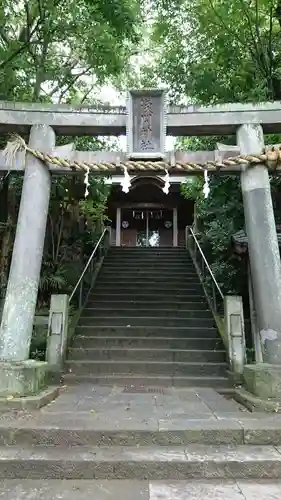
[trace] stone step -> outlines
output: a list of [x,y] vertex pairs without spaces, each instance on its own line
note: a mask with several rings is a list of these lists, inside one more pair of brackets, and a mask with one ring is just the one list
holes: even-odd
[[119,279],[115,278],[105,279],[99,278],[95,288],[98,289],[104,288],[117,289],[125,288],[132,289],[136,289],[140,287],[148,291],[158,289],[161,285],[161,287],[165,287],[165,291],[166,290],[176,289],[177,291],[192,290],[200,290],[202,295],[202,286],[199,280],[193,279],[186,280],[177,278],[178,279],[171,279],[167,280],[160,277],[159,279],[155,279],[152,277],[148,278],[144,278],[136,277],[131,279],[127,279],[123,277]]
[[103,279],[99,278],[94,286],[93,290],[97,293],[104,291],[110,293],[126,293],[126,291],[133,293],[152,293],[159,292],[160,296],[156,295],[156,299],[169,294],[171,295],[175,293],[179,294],[188,295],[198,294],[202,296],[204,293],[202,285],[198,279],[197,281],[191,280],[165,280],[141,279],[134,277],[128,279]]
[[128,258],[130,257],[122,259],[120,258],[116,259],[112,259],[104,261],[104,266],[112,268],[112,267],[120,269],[147,269],[145,268],[152,269],[175,269],[179,268],[188,271],[194,272],[195,268],[193,263],[183,258],[175,259],[163,258],[159,257],[151,259],[135,258]]
[[150,255],[167,252],[174,255],[181,254],[187,255],[190,259],[190,254],[187,248],[182,246],[174,247],[166,246],[162,246],[154,247],[144,247],[136,246],[138,247],[126,246],[112,246],[109,250],[108,254],[110,255],[123,254],[121,253],[132,254],[145,253],[146,255]]
[[111,261],[126,260],[141,260],[145,261],[160,260],[170,262],[180,261],[187,262],[191,265],[193,263],[192,259],[186,251],[183,251],[178,253],[164,252],[153,253],[135,252],[136,253],[123,252],[115,253],[109,252],[106,257],[106,261]]
[[152,255],[148,256],[142,255],[132,255],[106,256],[105,263],[117,264],[121,263],[126,265],[126,263],[130,264],[136,263],[134,264],[138,266],[142,264],[143,266],[153,264],[169,266],[176,265],[188,266],[194,270],[194,261],[184,254],[175,256],[166,254],[167,255]]
[[114,296],[110,295],[115,299],[109,298],[107,300],[106,296],[101,297],[97,296],[88,300],[86,310],[93,308],[108,309],[110,304],[112,309],[120,311],[120,310],[125,309],[129,310],[134,309],[156,310],[158,311],[168,309],[172,309],[177,311],[184,310],[198,310],[203,312],[207,310],[207,305],[206,301],[198,302],[188,301],[184,301],[180,302],[176,300],[156,300],[152,301],[144,300],[146,301],[136,300],[117,300],[120,298],[118,295]]
[[104,261],[104,268],[109,269],[125,270],[129,271],[134,270],[140,270],[144,271],[151,270],[162,270],[166,272],[181,270],[185,270],[187,272],[196,272],[196,269],[192,261],[180,258],[181,259],[175,259],[156,257],[152,259],[138,259],[122,258],[110,259],[106,257]]
[[149,270],[145,269],[138,269],[128,270],[127,268],[121,269],[112,270],[105,266],[106,267],[100,271],[99,277],[100,279],[105,278],[125,278],[130,279],[132,276],[138,279],[142,278],[149,279],[165,279],[169,280],[173,278],[178,279],[191,279],[198,280],[198,274],[194,271],[187,271],[183,268],[178,270],[179,271],[164,269],[166,270],[158,269],[155,265],[154,269]]
[[158,259],[162,260],[171,261],[171,262],[180,260],[185,261],[191,263],[193,262],[191,256],[186,251],[182,251],[177,253],[173,253],[165,251],[160,252],[155,252],[151,253],[143,252],[137,252],[133,253],[127,252],[108,253],[107,260],[113,260],[115,261],[119,259],[122,260],[128,259],[134,260],[132,259],[139,260],[154,260]]
[[[93,322],[96,317],[106,316],[111,319],[115,318],[124,317],[144,317],[148,314],[148,310],[146,308],[142,309],[135,306],[134,308],[126,308],[122,309],[113,307],[113,305],[109,306],[104,306],[96,305],[96,307],[87,307],[83,310],[81,318],[81,322],[83,323],[85,316],[87,319],[92,318]],[[175,317],[176,315],[177,320],[182,318],[187,319],[200,317],[200,319],[205,318],[212,319],[212,313],[207,309],[198,311],[198,309],[193,310],[189,309],[179,310],[175,308],[165,309],[156,309],[149,309],[149,316],[156,318],[160,317],[161,318]]]
[[[180,419],[174,426],[169,418],[159,421],[159,430],[154,426],[150,427],[141,425],[139,418],[133,427],[127,427],[117,411],[118,426],[113,424],[113,418],[104,419],[104,415],[95,418],[94,414],[89,412],[79,412],[74,419],[72,414],[62,410],[52,415],[48,415],[40,426],[31,421],[22,423],[20,419],[16,425],[10,426],[0,424],[1,445],[10,446],[20,446],[24,447],[35,446],[57,446],[65,442],[69,446],[128,446],[132,447],[149,445],[168,446],[178,446],[194,444],[217,445],[225,444],[251,444],[251,427],[245,429],[238,426],[236,421],[201,419]],[[272,432],[270,442],[274,445],[274,438],[280,445],[280,429],[275,428]],[[254,428],[263,436],[266,434],[266,427],[264,423]],[[248,437],[250,435],[250,442],[247,443]],[[257,444],[256,438],[253,444]],[[261,445],[265,440],[261,439]]]
[[176,349],[162,348],[160,348],[118,348],[111,347],[110,349],[92,348],[70,348],[68,359],[71,360],[97,360],[128,361],[126,360],[146,361],[153,360],[158,361],[181,362],[225,362],[225,350],[198,350]]
[[119,276],[115,274],[101,274],[98,278],[97,284],[101,285],[102,284],[112,283],[119,284],[124,286],[128,283],[135,282],[143,284],[157,284],[161,286],[171,285],[176,286],[194,286],[201,285],[200,281],[197,276],[184,276],[183,273],[176,276],[164,276],[161,274],[157,275],[147,274],[147,276],[143,275],[137,274],[126,275],[121,273]]
[[162,253],[169,253],[174,255],[183,253],[189,255],[187,248],[177,247],[164,246],[158,247],[135,247],[121,246],[119,247],[115,246],[117,247],[112,247],[109,251],[110,254],[136,254],[143,253],[147,255],[157,254]]
[[[177,328],[178,327],[195,327],[202,328],[206,327],[211,328],[215,326],[214,320],[210,318],[195,317],[191,318],[182,318],[170,316],[171,317],[164,316],[160,317],[140,316],[129,316],[128,314],[124,316],[109,317],[104,315],[102,316],[89,317],[81,316],[79,321],[79,325],[88,326],[108,326],[113,327],[117,326],[130,327],[136,326],[139,327],[149,326],[154,327],[160,327],[164,326]],[[197,316],[200,316],[199,311]]]
[[145,264],[142,266],[138,266],[136,265],[133,267],[128,266],[124,263],[125,264],[114,267],[109,266],[105,264],[101,270],[100,275],[110,275],[114,276],[118,275],[118,277],[136,275],[136,277],[140,277],[144,276],[148,279],[151,277],[166,277],[167,280],[175,276],[179,278],[183,275],[187,278],[192,277],[198,280],[198,274],[194,268],[188,268],[184,265],[176,268],[169,268],[162,266],[160,266],[156,263],[152,263],[150,267]]
[[230,390],[232,387],[227,377],[217,376],[167,376],[163,375],[159,376],[142,374],[143,375],[121,375],[123,374],[115,375],[89,375],[77,375],[72,373],[64,374],[64,382],[69,385],[84,384],[110,385],[123,386],[170,387],[210,388],[214,388],[219,391],[221,391],[225,389]]
[[125,270],[129,272],[134,271],[144,271],[151,272],[155,271],[164,272],[176,272],[184,271],[188,273],[196,273],[195,268],[193,264],[188,263],[184,262],[180,263],[176,262],[164,262],[157,260],[151,262],[147,262],[142,265],[138,262],[126,260],[121,261],[119,260],[115,262],[104,260],[104,269],[109,270],[113,272],[115,271],[119,272],[120,271]]
[[160,301],[162,302],[167,301],[172,304],[173,303],[191,302],[195,304],[196,303],[202,303],[207,304],[206,299],[204,295],[189,293],[185,294],[175,293],[171,294],[170,291],[166,291],[162,289],[157,292],[157,296],[155,296],[155,292],[151,292],[143,293],[137,291],[125,292],[121,293],[117,292],[113,293],[109,290],[99,290],[97,293],[96,287],[89,296],[89,301],[95,301],[96,299],[105,300],[109,302],[120,300],[128,302],[131,301],[148,301],[150,304],[154,301]]
[[146,279],[136,278],[132,281],[124,279],[114,279],[108,280],[104,283],[105,280],[99,279],[95,287],[96,290],[104,288],[107,289],[121,289],[123,288],[125,292],[127,287],[128,290],[138,290],[138,288],[141,288],[142,293],[151,292],[155,290],[159,289],[159,285],[165,285],[165,290],[174,291],[178,293],[187,293],[188,291],[192,292],[199,289],[203,296],[203,291],[202,286],[199,279],[193,280],[156,280],[152,279],[154,278]]
[[115,249],[108,251],[108,257],[129,256],[133,257],[135,256],[142,255],[146,258],[167,255],[172,258],[180,257],[184,257],[191,260],[191,256],[188,250],[184,248],[179,248],[176,252],[174,249],[161,247],[156,247],[151,251],[145,248],[137,248],[133,249],[128,247],[127,248],[123,247],[123,249],[119,249],[115,251]]
[[281,479],[281,454],[278,449],[271,446],[255,446],[239,445],[233,446],[219,445],[214,447],[206,445],[195,444],[187,446],[167,447],[147,446],[136,448],[121,446],[103,447],[81,446],[73,446],[71,450],[67,446],[47,447],[39,446],[21,447],[13,446],[0,448],[0,479],[64,479],[73,480],[100,479],[104,480],[117,479],[161,480],[188,479],[242,479],[247,478],[260,480],[265,479]]
[[112,336],[89,336],[91,335],[83,336],[79,335],[74,338],[73,348],[85,348],[83,349],[92,348],[103,349],[110,348],[135,349],[139,348],[150,349],[159,349],[163,348],[176,349],[187,349],[199,351],[219,351],[223,349],[223,344],[220,338],[187,338],[185,337],[181,338],[171,337],[173,338],[165,337],[146,337],[138,336],[140,337]]
[[222,362],[182,362],[156,361],[131,361],[104,360],[100,361],[86,360],[66,360],[66,367],[67,371],[76,375],[100,375],[129,375],[131,374],[140,376],[143,374],[151,375],[182,376],[224,376],[228,365]]
[[24,500],[38,498],[45,500],[86,500],[90,499],[99,500],[177,500],[183,499],[188,500],[202,499],[217,500],[253,500],[259,498],[271,500],[280,500],[280,482],[269,480],[250,481],[246,479],[237,481],[226,479],[209,479],[205,479],[163,481],[115,480],[72,480],[64,481],[52,479],[41,480],[35,479],[4,480],[0,487],[0,496],[3,491],[3,500]]
[[184,256],[152,256],[148,257],[140,256],[119,256],[117,257],[106,257],[105,262],[104,260],[105,265],[124,266],[124,268],[131,265],[132,266],[145,269],[146,266],[151,267],[155,265],[157,267],[163,267],[169,269],[179,266],[182,268],[188,269],[195,270],[194,262]]
[[202,286],[199,279],[193,278],[176,278],[174,277],[167,279],[161,276],[157,277],[150,276],[146,277],[132,276],[127,278],[120,274],[120,277],[112,276],[105,277],[99,276],[96,286],[97,288],[102,287],[108,286],[116,288],[117,287],[125,287],[128,285],[129,289],[133,283],[133,287],[139,286],[143,287],[144,285],[147,289],[151,286],[154,288],[164,287],[167,288],[186,288],[190,287],[195,288],[199,287],[202,294]]
[[183,261],[192,264],[193,262],[190,256],[186,251],[182,251],[177,253],[173,253],[165,251],[148,253],[139,251],[140,252],[135,252],[131,253],[129,252],[125,252],[109,253],[105,259],[113,261],[124,260],[141,260],[145,261],[160,260],[168,262]]
[[175,286],[171,287],[166,284],[163,287],[156,283],[152,286],[147,286],[146,283],[132,283],[129,285],[119,286],[121,285],[117,283],[111,285],[105,284],[97,284],[94,290],[96,294],[118,294],[123,295],[127,293],[134,297],[140,293],[146,295],[147,297],[153,295],[157,299],[164,297],[168,297],[180,294],[184,295],[186,299],[193,297],[200,296],[202,301],[203,291],[201,285],[186,288]]
[[76,334],[85,336],[96,336],[100,337],[107,336],[115,337],[113,336],[131,337],[138,338],[143,337],[152,338],[157,337],[182,338],[184,339],[195,338],[199,340],[209,339],[218,340],[219,338],[216,328],[210,327],[206,327],[202,328],[197,326],[193,327],[188,326],[180,327],[170,326],[172,327],[164,326],[135,326],[123,326],[121,325],[117,326],[78,325],[76,329]]

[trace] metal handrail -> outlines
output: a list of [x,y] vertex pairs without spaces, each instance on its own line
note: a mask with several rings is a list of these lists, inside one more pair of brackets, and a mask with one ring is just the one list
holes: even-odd
[[93,251],[88,260],[76,284],[69,298],[69,304],[75,294],[75,293],[82,281],[84,276],[92,261],[95,255],[97,250],[99,247],[106,233],[110,231],[109,230],[108,228],[105,228],[102,233],[95,246]]
[[198,241],[192,228],[190,227],[188,228],[194,240],[199,251],[209,273],[222,299],[224,299],[224,296],[219,286],[211,269],[206,258],[200,245]]

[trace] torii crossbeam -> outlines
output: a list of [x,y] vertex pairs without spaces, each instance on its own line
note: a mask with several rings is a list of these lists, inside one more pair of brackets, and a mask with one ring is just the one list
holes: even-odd
[[[209,107],[181,106],[167,107],[164,91],[158,90],[148,91],[130,91],[126,108],[106,107],[95,108],[87,106],[74,107],[49,105],[0,103],[0,134],[5,124],[5,132],[10,131],[27,134],[31,126],[37,124],[48,125],[58,134],[92,134],[118,135],[125,132],[127,136],[127,152],[76,151],[74,145],[56,146],[52,152],[48,152],[44,161],[53,174],[77,173],[82,172],[89,167],[97,174],[110,175],[121,175],[123,166],[133,173],[146,172],[155,173],[168,170],[179,175],[191,175],[201,173],[206,169],[210,172],[238,173],[249,163],[254,164],[263,162],[278,173],[281,169],[280,162],[281,153],[279,147],[273,152],[268,150],[266,157],[263,151],[253,151],[245,158],[239,157],[240,151],[239,147],[218,145],[217,150],[213,151],[185,152],[165,152],[165,142],[167,132],[174,135],[221,134],[235,133],[244,123],[261,124],[265,132],[274,132],[281,131],[280,117],[281,103],[261,104],[257,106],[250,104],[234,104]],[[0,150],[0,176],[3,171],[23,171],[25,166],[25,151],[19,151],[9,163],[4,153]]]

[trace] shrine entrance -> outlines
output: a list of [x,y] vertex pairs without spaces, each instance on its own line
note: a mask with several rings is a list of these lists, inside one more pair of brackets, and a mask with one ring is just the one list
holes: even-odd
[[134,208],[127,208],[121,209],[121,246],[153,247],[166,246],[173,246],[173,209],[149,206],[137,206]]
[[[84,197],[88,196],[91,190],[89,175],[100,176],[112,187],[107,202],[107,222],[110,226],[110,245],[143,247],[152,246],[185,246],[185,228],[193,223],[194,201],[183,198],[181,185],[189,176],[198,175],[204,176],[202,195],[207,198],[210,192],[209,175],[240,175],[244,207],[245,227],[248,240],[252,286],[254,335],[256,343],[260,342],[263,363],[249,365],[242,376],[249,381],[247,389],[254,393],[249,400],[251,408],[265,399],[280,402],[281,356],[281,265],[271,193],[269,172],[274,171],[275,175],[281,172],[281,146],[264,148],[263,127],[266,134],[281,133],[280,103],[232,104],[210,107],[167,105],[164,90],[138,90],[129,92],[126,107],[61,106],[56,104],[0,103],[0,129],[3,135],[10,131],[30,136],[28,146],[22,136],[14,136],[0,156],[0,174],[5,178],[10,171],[25,172],[8,282],[0,329],[0,394],[4,399],[36,394],[41,386],[45,388],[45,379],[51,366],[58,376],[67,347],[67,333],[69,300],[66,294],[55,294],[48,323],[48,364],[29,360],[51,190],[52,176],[63,175],[76,175],[82,177],[85,186]],[[153,323],[157,332],[165,325],[177,324],[176,328],[185,328],[188,320],[192,319],[192,329],[202,327],[196,322],[202,319],[205,330],[207,316],[195,318],[192,309],[183,309],[175,317],[163,313],[162,322],[159,315],[150,317],[146,308],[141,315],[136,305],[135,315],[121,316],[120,308],[114,317],[117,323],[109,327],[108,312],[99,316],[94,312],[97,329],[109,328],[111,338],[113,330],[134,325],[141,331]],[[245,361],[243,315],[238,300],[232,306],[226,307],[225,336],[228,346],[233,379],[240,381]],[[232,135],[237,134],[237,147],[217,143],[216,151],[166,151],[167,134],[173,137]],[[77,151],[73,143],[61,145],[56,144],[56,136],[119,136],[127,134],[127,151]],[[72,293],[70,298],[79,290],[79,314],[84,313],[83,284],[86,271],[90,273],[88,284],[92,285],[95,274],[91,266],[100,245],[102,255],[105,235],[109,232],[104,229]],[[119,265],[118,257],[108,276],[122,282],[122,289],[131,297],[128,278],[123,265]],[[176,279],[165,297],[169,297],[175,286],[185,285],[181,290],[193,290],[187,268]],[[184,372],[180,360],[170,373],[171,383],[177,385]],[[212,278],[212,286],[218,286],[203,252],[197,252]],[[77,359],[81,377],[88,376],[89,359],[84,365]],[[107,281],[103,293],[109,297],[113,289],[111,281]],[[138,366],[132,371],[129,364],[128,377],[141,375]],[[156,300],[156,284],[148,288],[149,296]],[[93,375],[101,374],[100,365],[94,362]],[[202,373],[200,365],[193,380],[201,378]],[[222,369],[213,362],[216,378]],[[158,373],[153,366],[148,384],[154,377]],[[146,296],[146,291],[140,291],[137,281],[136,292]],[[118,380],[122,377],[118,357]],[[193,238],[200,251],[196,236],[193,232]],[[106,380],[109,374],[107,360],[106,365]],[[168,256],[178,252],[162,252]],[[246,390],[241,397],[247,401]],[[193,366],[187,372],[193,375]],[[113,269],[120,269],[118,276]],[[141,282],[147,286],[146,278]]]
[[171,176],[171,185],[168,195],[163,192],[164,183],[161,177],[153,177],[141,175],[135,175],[131,182],[132,184],[128,193],[124,193],[120,186],[120,181],[115,183],[113,179],[111,191],[108,202],[107,216],[111,226],[112,246],[147,247],[176,247],[184,244],[185,238],[185,229],[187,225],[192,225],[194,213],[194,202],[181,196],[179,179],[174,182]]

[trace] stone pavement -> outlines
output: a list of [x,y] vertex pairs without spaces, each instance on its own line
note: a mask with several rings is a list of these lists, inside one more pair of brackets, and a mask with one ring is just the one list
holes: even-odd
[[273,482],[228,481],[171,481],[167,482],[151,481],[81,481],[29,480],[4,480],[0,485],[0,499],[9,500],[58,500],[176,500],[281,500],[281,482]]
[[58,398],[40,410],[29,411],[3,411],[0,415],[0,445],[50,445],[55,444],[103,446],[113,445],[118,446],[166,445],[205,444],[226,444],[281,445],[281,414],[276,413],[272,414],[255,412],[250,413],[233,400],[228,399],[211,388],[185,389],[168,388],[147,392],[142,387],[112,387],[83,385],[63,388]]
[[[47,500],[56,499],[79,500],[89,498],[89,488],[95,500],[147,500],[208,499],[253,500],[259,497],[274,500],[281,499],[281,443],[281,414],[251,413],[243,409],[234,401],[219,394],[213,389],[149,389],[138,387],[112,387],[85,385],[63,388],[59,397],[41,410],[2,412],[0,416],[0,499],[31,500],[41,497]],[[270,480],[270,483],[255,484],[260,480]]]

